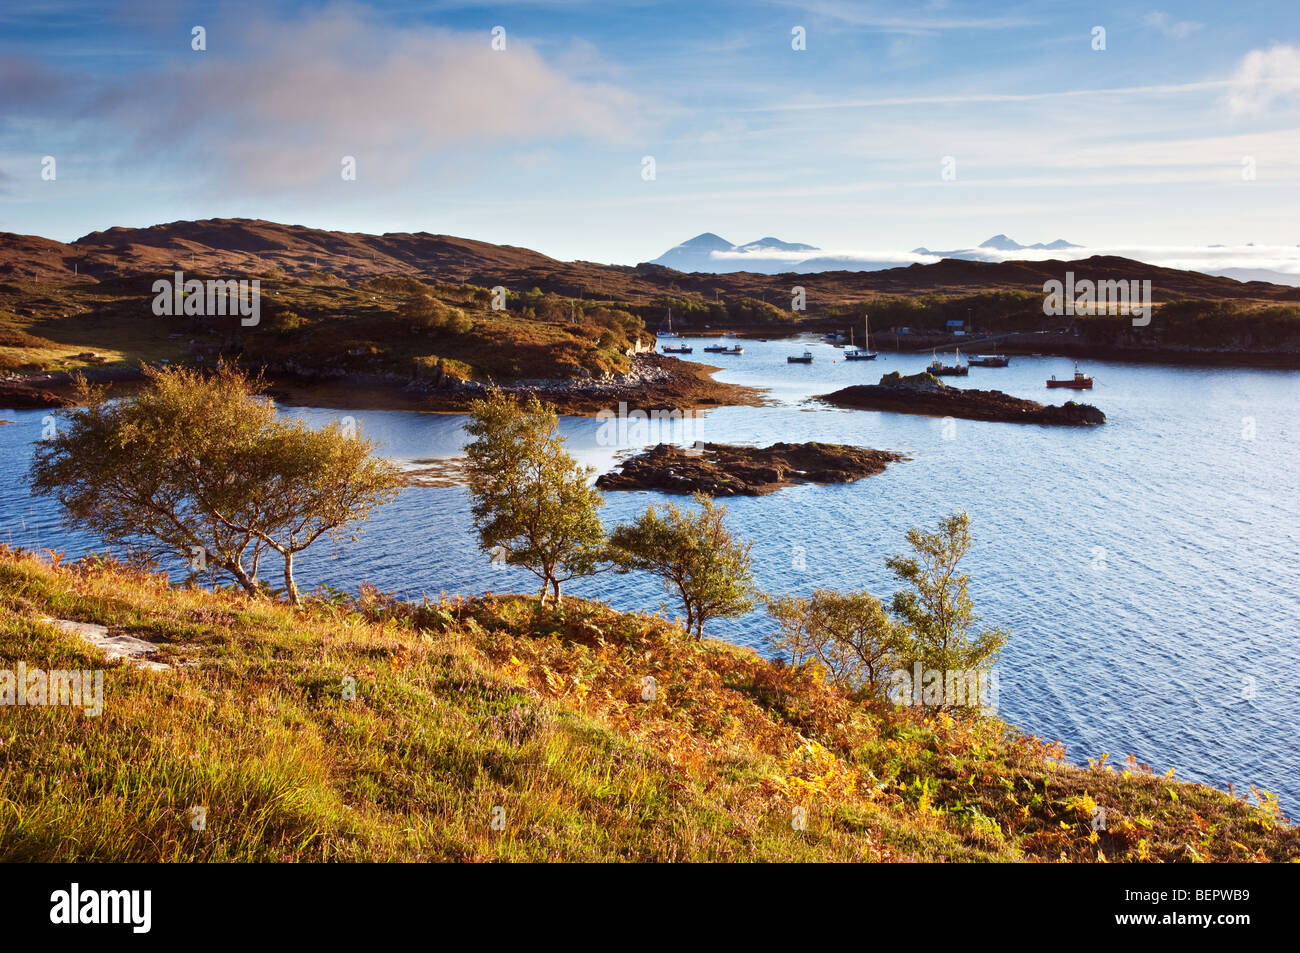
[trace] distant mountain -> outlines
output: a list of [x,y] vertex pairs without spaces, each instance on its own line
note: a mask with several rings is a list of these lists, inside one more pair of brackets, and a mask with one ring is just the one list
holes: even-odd
[[996,253],[995,248],[984,251],[980,248],[970,249],[934,250],[922,246],[912,250],[912,254],[930,256],[942,259],[955,259],[967,261],[998,262],[1004,260],[1004,256]]
[[[706,232],[674,247],[649,263],[689,273],[719,273],[752,272],[764,274],[775,274],[790,271],[796,260],[791,260],[790,253],[813,252],[819,250],[815,245],[787,242],[768,236],[743,245],[734,245],[714,233]],[[717,252],[734,253],[753,257],[748,260],[718,257]]]
[[976,249],[961,249],[934,251],[924,247],[913,249],[914,253],[934,256],[942,258],[952,258],[971,261],[1001,261],[1005,257],[995,252],[1013,252],[1027,250],[1060,250],[1084,247],[1062,239],[1057,239],[1049,243],[1036,243],[1029,245],[1022,244],[1003,234],[998,234],[984,241]]
[[[1300,300],[1296,275],[1240,274],[1242,278],[1269,277],[1276,283],[1248,282],[1148,264],[1113,256],[1063,260],[969,261],[950,257],[937,263],[908,265],[829,254],[803,258],[811,249],[782,250],[783,259],[743,252],[735,256],[746,272],[692,274],[651,262],[629,266],[558,260],[530,249],[426,232],[373,234],[340,232],[245,218],[177,222],[141,228],[111,228],[65,243],[35,236],[0,233],[0,312],[11,311],[33,293],[27,283],[140,283],[141,295],[147,295],[152,278],[179,270],[201,277],[260,277],[274,284],[297,278],[308,283],[346,283],[358,289],[374,277],[406,276],[426,281],[508,287],[512,292],[535,288],[567,296],[623,302],[657,311],[665,296],[691,295],[707,301],[747,297],[788,301],[791,273],[822,272],[816,283],[819,306],[857,301],[876,295],[1015,288],[1040,292],[1045,282],[1072,270],[1080,278],[1151,278],[1157,301],[1176,296]],[[737,249],[715,234],[707,233],[674,250]],[[772,238],[764,238],[750,245],[773,249]],[[996,254],[994,249],[974,250],[984,255]]]
[[1225,277],[1244,282],[1259,281],[1300,287],[1300,274],[1287,273],[1269,269],[1257,268],[1225,268],[1216,270],[1208,269],[1203,273]]
[[[733,245],[714,233],[706,232],[676,246],[649,263],[685,272],[716,274],[746,272],[759,274],[810,273],[829,271],[874,271],[892,268],[908,263],[894,259],[871,260],[858,257],[830,255],[802,258],[792,256],[821,250],[816,246],[784,241],[770,236],[742,245]],[[1025,246],[1002,233],[988,239],[975,248],[934,251],[924,247],[913,249],[912,254],[971,261],[999,262],[1005,259],[1005,253],[1026,250],[1063,250],[1083,247],[1062,239]]]
[[1072,243],[1064,239],[1058,239],[1046,244],[1040,242],[1030,245],[1024,245],[1003,234],[998,234],[980,244],[980,248],[990,248],[1005,251],[1016,251],[1028,249],[1055,250],[1084,247]]
[[813,251],[820,250],[815,246],[806,244],[786,242],[770,237],[766,237],[738,247],[737,250],[744,252],[767,250],[773,250],[794,252],[801,251]]
[[874,260],[852,257],[819,256],[783,266],[783,271],[801,274],[806,274],[835,271],[855,271],[872,272],[901,267],[899,260]]
[[1019,250],[1026,247],[1002,234],[998,234],[981,243],[979,247],[1010,251]]

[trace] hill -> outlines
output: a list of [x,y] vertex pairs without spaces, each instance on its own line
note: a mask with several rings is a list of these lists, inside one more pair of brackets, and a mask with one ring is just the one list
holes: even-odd
[[[560,294],[649,304],[676,290],[713,295],[788,298],[793,266],[784,274],[689,274],[651,262],[634,267],[557,260],[529,249],[421,232],[375,235],[332,231],[247,219],[214,219],[93,232],[68,245],[39,237],[0,233],[0,277],[61,283],[164,274],[176,269],[234,276],[272,274],[303,278],[327,272],[351,283],[384,276],[410,276],[421,280],[526,289],[533,287]],[[1295,288],[1263,282],[1246,282],[1152,265],[1113,256],[1095,256],[1080,260],[981,262],[954,259],[867,272],[844,270],[799,277],[816,291],[809,296],[814,305],[837,303],[879,293],[907,293],[941,288],[951,291],[1003,288],[1041,291],[1043,283],[1072,270],[1077,276],[1152,280],[1158,301],[1179,296],[1274,299],[1295,292]],[[740,248],[709,232],[678,248]]]
[[[697,407],[756,397],[709,381],[698,366],[644,356],[671,309],[677,330],[707,333],[731,327],[764,335],[857,326],[867,310],[878,333],[906,326],[921,337],[882,336],[879,346],[920,350],[953,343],[945,323],[955,318],[995,335],[1022,334],[1005,346],[1036,353],[1054,346],[1036,331],[1078,332],[1059,341],[1073,356],[1293,366],[1300,358],[1300,288],[1217,277],[1102,256],[1080,260],[983,262],[953,259],[870,272],[839,270],[810,275],[688,274],[651,263],[630,267],[559,261],[528,249],[428,233],[365,234],[327,231],[258,220],[217,219],[95,232],[68,245],[35,236],[0,235],[0,375],[0,405],[33,406],[33,393],[66,391],[67,373],[80,370],[116,381],[144,361],[211,363],[222,357],[266,370],[283,395],[329,406],[459,407],[487,382],[560,387],[551,397],[567,409],[590,412],[632,395],[648,407]],[[1049,318],[1042,314],[1043,285],[1071,271],[1077,280],[1150,279],[1157,318],[1139,332],[1126,317]],[[258,324],[247,328],[233,316],[155,316],[153,282],[179,271],[188,279],[257,279],[263,304]],[[790,310],[795,287],[806,289],[806,311]],[[727,242],[706,233],[702,246]]]
[[[301,610],[232,592],[173,587],[163,578],[97,557],[63,566],[0,546],[0,656],[43,670],[103,669],[102,715],[56,705],[7,708],[0,742],[0,861],[729,860],[832,861],[975,860],[1300,860],[1300,831],[1284,822],[1270,797],[1256,807],[1218,791],[1100,759],[1090,770],[1067,765],[1060,747],[1019,736],[999,720],[860,701],[827,687],[813,670],[778,666],[732,646],[687,638],[676,625],[656,616],[621,614],[581,601],[541,613],[523,597],[501,596],[413,605],[396,603],[363,586],[360,596],[310,599]],[[154,645],[151,671],[125,660],[105,664],[98,650],[52,619],[99,624]],[[192,827],[195,807],[204,808],[204,830]],[[1093,830],[1099,807],[1105,810],[1105,829]]]

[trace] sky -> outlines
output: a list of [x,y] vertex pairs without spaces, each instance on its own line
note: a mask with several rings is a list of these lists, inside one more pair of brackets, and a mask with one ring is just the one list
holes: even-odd
[[1061,239],[1096,248],[1287,247],[1300,246],[1300,2],[1272,2],[857,2],[842,0],[657,3],[551,0],[485,6],[434,2],[349,3],[9,0],[0,9],[0,230],[69,240],[100,229],[212,217],[243,217],[360,232],[427,231],[528,247],[556,257],[634,265],[706,230],[739,244],[770,236],[848,253],[967,248],[999,232],[1029,244]]

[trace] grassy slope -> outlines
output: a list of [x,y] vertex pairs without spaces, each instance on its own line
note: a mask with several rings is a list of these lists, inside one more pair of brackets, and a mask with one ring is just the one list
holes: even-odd
[[[591,302],[574,303],[579,321],[572,324],[570,301],[554,296],[514,296],[507,311],[492,311],[486,290],[463,285],[422,285],[409,279],[392,279],[352,287],[331,275],[319,274],[306,279],[263,277],[261,324],[245,329],[236,315],[207,319],[153,315],[152,277],[125,278],[99,284],[11,281],[0,284],[0,371],[74,370],[98,364],[134,366],[141,362],[190,360],[192,346],[219,349],[236,340],[250,363],[290,359],[308,368],[410,375],[417,358],[427,366],[440,359],[458,376],[525,377],[625,370],[628,362],[620,351],[631,343],[626,333],[615,329],[614,340],[601,347],[601,311]],[[422,287],[470,320],[471,327],[462,333],[434,330],[413,334],[397,314],[412,290]],[[303,323],[291,329],[279,327],[277,317],[286,311],[299,315]],[[90,362],[76,358],[82,352],[95,352],[103,360]]]
[[[420,283],[410,278],[377,278],[353,285],[322,271],[296,278],[274,273],[262,276],[262,321],[256,328],[242,328],[237,317],[159,317],[152,315],[152,278],[143,276],[67,284],[14,280],[0,282],[0,372],[69,371],[101,364],[134,367],[141,362],[188,361],[200,353],[209,366],[221,350],[251,366],[289,361],[314,371],[427,376],[434,367],[455,377],[491,378],[498,381],[543,376],[567,378],[627,370],[625,350],[638,335],[629,310],[657,328],[669,306],[683,329],[736,326],[776,333],[816,327],[857,327],[865,310],[879,335],[892,325],[939,332],[952,317],[998,332],[1067,325],[1070,319],[1044,319],[1041,294],[1015,290],[876,295],[847,305],[815,301],[807,313],[793,313],[744,296],[719,304],[702,295],[666,296],[657,305],[576,300],[556,294],[513,290],[506,311],[491,310],[488,290],[471,285]],[[1090,345],[1236,347],[1286,350],[1300,345],[1300,313],[1292,302],[1242,300],[1176,301],[1161,305],[1151,328],[1136,334],[1127,317],[1079,319],[1083,340]],[[464,314],[468,330],[434,329],[413,333],[398,313],[413,288],[433,293],[446,311]],[[289,327],[280,320],[285,312],[299,316]],[[100,358],[87,362],[77,356],[92,351]]]
[[[57,707],[0,708],[0,860],[489,860],[555,859],[716,860],[1091,860],[1294,859],[1300,857],[1300,834],[1279,821],[1274,806],[1252,807],[1221,792],[1121,768],[1078,769],[1054,760],[1060,750],[1012,734],[996,720],[969,721],[854,702],[826,688],[809,672],[791,672],[724,644],[690,642],[660,617],[622,614],[571,601],[562,615],[537,615],[529,602],[511,596],[409,608],[371,594],[348,606],[318,602],[301,611],[227,592],[170,587],[163,578],[97,562],[55,568],[33,556],[0,549],[0,667],[95,668],[102,664],[76,640],[37,620],[43,614],[107,624],[163,645],[162,657],[197,662],[162,674],[108,667],[102,717]],[[1094,837],[1089,822],[1094,801],[1107,807],[1108,830]],[[207,807],[207,830],[192,832],[185,813],[192,804]],[[642,678],[658,680],[658,700],[642,701]],[[791,829],[793,806],[808,809],[807,830]],[[339,697],[346,675],[357,678],[356,701]],[[505,808],[503,831],[490,826],[495,806]]]

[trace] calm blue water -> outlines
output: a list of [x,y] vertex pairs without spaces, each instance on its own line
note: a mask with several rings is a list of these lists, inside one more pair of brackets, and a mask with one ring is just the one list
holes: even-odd
[[[883,560],[905,548],[904,533],[960,507],[971,513],[976,546],[966,562],[976,604],[988,621],[1013,632],[999,668],[1001,715],[1030,733],[1064,742],[1074,761],[1108,752],[1116,762],[1133,753],[1154,768],[1219,786],[1255,784],[1280,794],[1287,813],[1300,816],[1300,426],[1300,372],[1084,363],[1098,384],[1084,399],[1102,408],[1110,423],[1095,429],[1048,428],[827,409],[806,399],[853,382],[874,382],[888,370],[919,371],[931,356],[888,354],[873,362],[843,363],[838,349],[810,340],[748,343],[742,357],[694,355],[725,367],[720,379],[769,388],[774,406],[714,410],[678,437],[736,443],[821,440],[903,451],[913,458],[879,476],[840,487],[799,487],[728,503],[733,531],[753,540],[758,581],[769,590],[807,593],[818,587],[864,588],[886,599],[896,588]],[[475,545],[465,492],[459,488],[412,488],[375,515],[359,541],[334,552],[326,545],[302,559],[299,582],[353,588],[363,579],[406,596],[533,590],[533,576],[511,567],[494,567]],[[6,412],[0,438],[0,540],[80,554],[96,542],[60,527],[55,506],[29,497],[23,478],[45,411]],[[359,411],[350,415],[396,459],[454,456],[463,438],[458,416]],[[1043,387],[1048,375],[1068,376],[1074,368],[1066,359],[1015,357],[1009,369],[976,369],[956,386],[1000,389],[1018,396],[1058,402],[1077,395]],[[604,575],[569,588],[625,609],[657,609],[668,596],[649,578]],[[627,448],[607,445],[594,418],[566,418],[561,425],[576,456],[603,471]],[[761,649],[766,623],[758,616],[712,626],[711,634]],[[603,513],[607,523],[632,518],[659,493],[613,493]],[[788,365],[784,358],[809,347],[817,356],[812,366]],[[293,409],[310,421],[324,421],[342,412]]]

